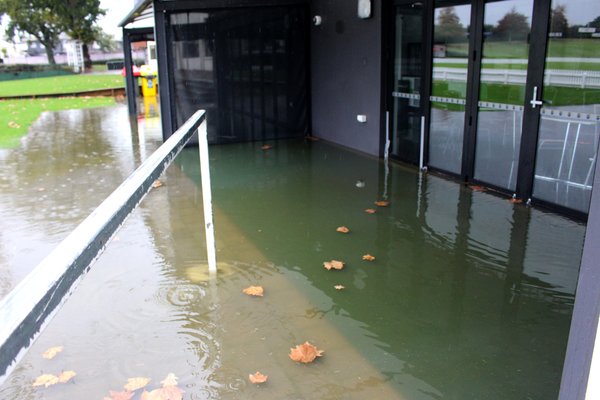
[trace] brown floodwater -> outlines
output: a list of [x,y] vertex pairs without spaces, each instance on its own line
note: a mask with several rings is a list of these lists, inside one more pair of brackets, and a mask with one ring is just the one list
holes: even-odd
[[[272,142],[273,148],[261,151],[261,143],[210,146],[218,268],[217,277],[207,274],[197,149],[187,148],[161,178],[164,185],[151,191],[0,389],[1,399],[101,399],[112,390],[121,390],[129,377],[150,377],[149,391],[157,388],[169,372],[178,376],[184,399],[458,399],[556,399],[576,286],[585,226],[560,216],[510,203],[504,199],[396,164],[386,167],[380,160],[322,142],[288,141]],[[125,106],[107,108],[44,114],[20,148],[1,152],[0,251],[1,296],[14,286],[161,142],[156,119],[142,120],[138,135],[130,132]],[[288,359],[290,348],[307,340],[326,352],[312,364],[302,365]],[[37,375],[73,370],[78,374],[71,382],[45,388],[31,387]],[[263,285],[266,295],[258,299],[240,292],[249,285]],[[270,376],[266,384],[255,386],[248,381],[248,374],[258,371]],[[335,259],[347,262],[343,271],[325,271],[322,262]],[[44,350],[61,344],[65,350],[52,360],[41,358]],[[374,200],[389,199],[389,207],[376,207]],[[350,228],[348,235],[335,232],[341,224]],[[367,253],[376,257],[372,262],[361,260]],[[364,213],[365,208],[376,208],[376,214]],[[140,399],[142,390],[136,390],[133,400]]]

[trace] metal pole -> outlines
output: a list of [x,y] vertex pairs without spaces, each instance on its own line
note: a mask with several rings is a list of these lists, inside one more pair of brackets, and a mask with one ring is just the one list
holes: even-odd
[[207,125],[206,119],[200,126],[198,130],[198,136],[200,163],[201,181],[203,204],[207,253],[209,273],[215,273],[217,270],[216,262],[215,239],[212,206],[212,199],[210,175],[209,157],[208,150]]
[[421,120],[420,141],[420,148],[419,165],[419,169],[423,171],[424,165],[424,154],[425,126],[425,116],[421,116]]

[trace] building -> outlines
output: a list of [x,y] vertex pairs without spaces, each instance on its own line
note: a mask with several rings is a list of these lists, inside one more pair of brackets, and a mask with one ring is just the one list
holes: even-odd
[[[379,0],[199,0],[179,1],[141,0],[121,25],[152,17],[158,57],[162,126],[165,139],[199,108],[207,109],[210,140],[214,143],[263,140],[310,135],[366,153],[411,164],[471,184],[489,187],[520,202],[543,207],[583,220],[588,219],[588,235],[581,270],[570,341],[563,376],[560,399],[577,399],[585,397],[597,324],[600,293],[593,285],[598,272],[592,261],[600,255],[591,245],[598,236],[600,194],[592,198],[600,129],[600,4],[589,0],[508,0],[504,1],[460,0],[387,1]],[[124,37],[136,34],[125,29]]]

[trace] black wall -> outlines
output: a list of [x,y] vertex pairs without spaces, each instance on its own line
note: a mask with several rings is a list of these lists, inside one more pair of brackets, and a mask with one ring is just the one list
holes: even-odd
[[[372,0],[372,17],[368,19],[359,19],[357,15],[357,0],[312,0],[311,5],[311,16],[318,15],[322,16],[322,24],[318,26],[310,25],[311,44],[311,72],[312,134],[323,139],[375,155],[380,154],[381,110],[381,27],[382,23],[381,0]],[[367,114],[367,123],[361,123],[357,121],[356,114]]]

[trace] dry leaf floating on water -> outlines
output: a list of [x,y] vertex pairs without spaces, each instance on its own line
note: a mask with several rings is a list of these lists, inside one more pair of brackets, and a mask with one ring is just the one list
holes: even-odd
[[169,373],[167,376],[161,383],[164,386],[162,387],[173,386],[177,386],[177,379],[178,379],[173,373]]
[[336,231],[342,233],[349,233],[350,231],[351,230],[347,227],[345,226],[341,226],[337,228]]
[[261,146],[261,149],[264,150],[268,150],[272,148],[272,146],[270,145],[265,145]]
[[366,254],[362,256],[362,259],[366,261],[374,261],[375,259],[375,257],[369,254]]
[[344,286],[340,284],[336,285],[333,287],[337,290],[341,290],[345,289],[345,286]]
[[133,397],[134,393],[133,392],[125,391],[118,392],[114,391],[109,391],[109,397],[104,397],[104,399],[102,400],[129,400]]
[[313,345],[306,341],[303,345],[298,345],[294,348],[291,349],[289,356],[291,360],[304,363],[309,363],[314,361],[317,357],[321,357],[325,351],[319,350]]
[[261,373],[257,371],[255,374],[250,374],[249,377],[250,382],[256,384],[264,383],[268,380],[268,376]]
[[243,293],[252,296],[256,296],[261,297],[264,295],[264,291],[263,287],[259,286],[251,286],[243,290]]
[[330,270],[332,269],[339,270],[343,269],[345,267],[345,263],[341,261],[335,260],[330,260],[332,261],[324,262],[323,264],[325,269]]
[[136,377],[132,378],[129,378],[126,384],[124,385],[124,389],[127,391],[134,391],[141,388],[145,387],[150,381],[150,379],[145,377]]
[[369,209],[365,209],[364,211],[369,214],[375,214],[376,212],[376,210],[371,208],[367,208]]
[[68,371],[63,371],[58,377],[58,381],[61,383],[66,383],[73,378],[76,374],[74,371],[70,370]]
[[51,374],[43,374],[45,375],[38,376],[35,380],[32,385],[34,387],[43,386],[48,387],[58,383],[60,379],[56,376]]
[[160,180],[155,180],[152,185],[152,188],[158,188],[164,185],[163,184]]
[[373,203],[379,207],[385,207],[389,206],[390,202],[385,200],[380,200],[382,201],[375,201],[377,202]]
[[175,386],[167,386],[162,388],[156,389],[149,392],[148,391],[144,391],[141,396],[141,400],[183,400],[183,391],[179,388]]
[[57,346],[47,349],[42,355],[42,357],[46,359],[50,359],[54,358],[57,354],[63,351],[64,347],[62,346]]
[[516,198],[510,198],[509,201],[510,202],[514,204],[520,204],[524,201],[522,199]]

